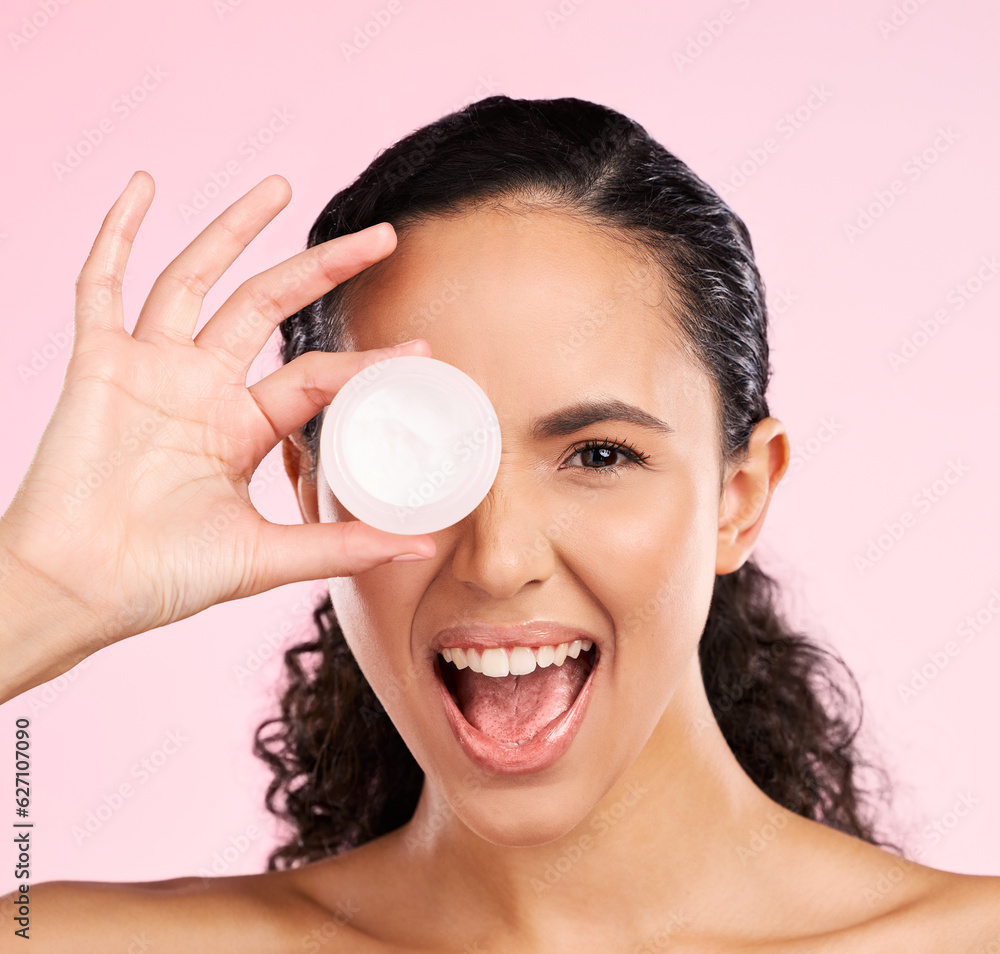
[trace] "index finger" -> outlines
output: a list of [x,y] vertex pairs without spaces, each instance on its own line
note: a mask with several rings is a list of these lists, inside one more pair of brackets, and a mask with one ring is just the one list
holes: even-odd
[[229,297],[195,337],[195,344],[217,352],[245,373],[281,321],[317,299],[336,285],[390,254],[396,243],[395,233],[390,223],[379,223],[360,231],[348,234],[314,246],[247,280]]

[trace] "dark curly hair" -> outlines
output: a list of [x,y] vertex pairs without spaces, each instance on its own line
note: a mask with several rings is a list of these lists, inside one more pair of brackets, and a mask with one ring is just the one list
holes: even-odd
[[[378,155],[353,183],[332,198],[309,232],[309,247],[387,220],[401,233],[424,218],[464,211],[477,203],[511,199],[525,206],[563,209],[632,244],[664,269],[680,329],[716,389],[722,461],[735,461],[745,454],[754,425],[769,414],[765,393],[770,376],[766,304],[748,230],[731,208],[681,161],[648,135],[644,128],[617,111],[581,99],[527,100],[492,95],[420,128]],[[789,628],[778,609],[776,582],[751,557],[735,572],[717,576],[699,653],[708,700],[722,732],[740,765],[767,795],[794,812],[878,845],[897,847],[877,836],[875,812],[891,793],[887,773],[863,757],[857,741],[863,709],[857,683],[839,656]],[[293,827],[293,837],[270,854],[268,870],[310,862],[357,846],[401,826],[413,816],[424,776],[353,658],[327,596],[313,612],[317,633],[285,652],[286,682],[278,714],[258,726],[254,750],[275,773],[265,797],[268,809]],[[342,351],[355,278],[339,285],[281,324],[283,362],[311,350]],[[315,478],[320,415],[301,428]]]

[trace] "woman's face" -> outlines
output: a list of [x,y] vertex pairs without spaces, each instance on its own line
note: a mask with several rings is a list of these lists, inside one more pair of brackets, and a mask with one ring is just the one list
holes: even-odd
[[[436,556],[421,562],[387,564],[357,575],[329,580],[333,605],[355,658],[435,791],[470,829],[491,842],[514,845],[540,844],[567,833],[586,816],[648,746],[668,746],[678,720],[662,718],[682,680],[690,682],[717,572],[726,572],[721,545],[720,466],[715,400],[709,379],[679,345],[662,274],[619,241],[570,215],[553,212],[477,211],[423,222],[403,233],[393,254],[367,271],[351,303],[348,348],[363,351],[419,337],[429,340],[433,356],[469,374],[489,396],[501,424],[502,454],[496,481],[482,503],[462,521],[435,534]],[[600,651],[585,714],[572,743],[555,763],[541,770],[512,774],[485,770],[464,751],[446,718],[431,647],[440,629],[477,621],[504,625],[539,620],[553,621],[590,632]],[[571,406],[614,401],[631,406],[672,427],[671,432],[615,418],[544,436],[533,432],[532,423]],[[319,467],[315,499],[302,504],[308,520],[355,519],[333,496]],[[627,444],[647,458],[631,464],[627,454],[579,450],[586,440]]]

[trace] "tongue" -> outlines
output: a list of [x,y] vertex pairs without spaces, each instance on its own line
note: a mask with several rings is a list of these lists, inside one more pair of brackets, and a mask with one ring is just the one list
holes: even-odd
[[512,743],[532,738],[571,706],[587,678],[589,670],[587,653],[581,653],[579,658],[568,657],[562,666],[537,667],[531,674],[502,677],[492,677],[477,673],[468,667],[455,673],[458,704],[466,720],[480,731],[497,741]]

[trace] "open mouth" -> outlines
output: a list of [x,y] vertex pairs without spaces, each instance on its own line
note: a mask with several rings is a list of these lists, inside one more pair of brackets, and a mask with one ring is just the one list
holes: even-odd
[[511,749],[523,748],[552,734],[573,710],[598,661],[599,651],[596,643],[588,646],[563,644],[558,647],[546,646],[533,650],[522,647],[512,650],[490,649],[483,652],[446,650],[435,657],[435,671],[462,719],[475,733],[462,730],[462,736],[475,735],[482,744],[487,741]]

